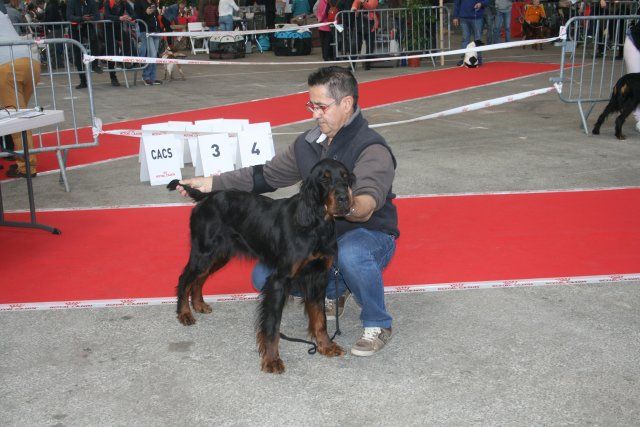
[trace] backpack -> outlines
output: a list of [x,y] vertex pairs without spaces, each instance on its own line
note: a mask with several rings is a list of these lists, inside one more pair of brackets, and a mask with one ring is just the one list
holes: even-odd
[[211,4],[207,4],[203,9],[203,21],[205,26],[210,27],[218,27],[218,7]]

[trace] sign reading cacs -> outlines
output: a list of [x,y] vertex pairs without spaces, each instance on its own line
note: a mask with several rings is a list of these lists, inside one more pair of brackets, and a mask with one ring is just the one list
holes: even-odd
[[270,122],[250,124],[247,119],[214,119],[192,122],[171,122],[143,125],[139,155],[140,167],[140,178],[142,182],[149,181],[151,185],[163,185],[174,179],[182,179],[181,169],[188,163],[194,164],[196,176],[209,176],[244,167],[262,164],[274,157],[275,153]]

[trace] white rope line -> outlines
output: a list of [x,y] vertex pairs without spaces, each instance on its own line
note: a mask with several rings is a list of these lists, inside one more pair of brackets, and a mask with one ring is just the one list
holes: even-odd
[[335,26],[341,33],[344,27],[336,22],[338,21],[334,21],[298,26],[292,26],[273,29],[249,30],[217,31],[198,31],[174,32],[152,33],[147,34],[147,37],[180,37],[207,38],[216,35],[229,35],[234,36],[238,35],[242,36],[251,35],[294,31],[299,33],[310,32],[310,29],[330,25]]
[[405,60],[416,58],[431,58],[444,56],[459,55],[461,56],[469,52],[482,52],[543,43],[548,43],[563,39],[562,35],[554,37],[542,39],[524,40],[509,42],[471,48],[465,48],[441,52],[409,55],[391,55],[372,58],[367,58],[327,61],[285,61],[281,62],[271,61],[262,62],[256,61],[201,60],[141,57],[123,56],[101,56],[85,55],[83,61],[87,63],[97,60],[113,62],[134,63],[163,64],[199,65],[299,65],[340,64],[372,62]]
[[[410,123],[448,116],[482,109],[520,100],[554,91],[554,90],[561,94],[562,86],[559,82],[552,86],[535,90],[527,91],[478,102],[410,119],[398,121],[375,124],[368,126],[371,128],[378,128]],[[132,129],[103,130],[101,123],[98,119],[93,129],[94,137],[101,134],[105,134],[139,138],[143,136],[143,131]],[[207,131],[193,131],[187,132],[177,130],[173,131],[147,131],[153,135],[170,134],[181,134],[187,137],[196,137],[203,134],[210,134],[213,132]],[[300,132],[280,132],[271,134],[274,136],[298,135]]]

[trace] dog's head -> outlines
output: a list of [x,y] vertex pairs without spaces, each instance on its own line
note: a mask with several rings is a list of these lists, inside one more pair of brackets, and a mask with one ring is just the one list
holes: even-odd
[[331,159],[323,159],[313,167],[309,175],[302,184],[300,192],[304,208],[298,211],[298,222],[302,225],[311,223],[317,216],[318,208],[323,209],[325,217],[331,218],[348,215],[352,202],[351,186],[355,183],[355,177],[341,162]]
[[162,55],[162,58],[166,59],[169,58],[175,58],[175,54],[171,49],[170,47],[166,47]]

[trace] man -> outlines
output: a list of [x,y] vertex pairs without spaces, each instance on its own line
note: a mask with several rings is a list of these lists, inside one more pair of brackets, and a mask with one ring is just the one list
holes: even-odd
[[[321,159],[329,157],[340,161],[357,176],[353,190],[353,204],[349,214],[344,218],[336,219],[338,246],[339,296],[348,288],[362,308],[360,316],[365,331],[351,349],[352,355],[369,356],[382,349],[391,338],[392,320],[385,307],[382,271],[387,265],[395,251],[395,240],[399,235],[396,209],[392,202],[395,197],[391,189],[395,171],[395,158],[385,140],[369,127],[357,104],[358,96],[357,82],[349,70],[338,67],[326,67],[313,72],[308,79],[310,101],[306,105],[318,125],[299,136],[293,144],[266,164],[225,173],[213,178],[194,178],[181,181],[202,191],[234,189],[261,193],[292,185],[307,177],[314,164]],[[265,266],[258,264],[253,273],[254,288],[261,290],[270,272]],[[326,290],[328,298],[335,298],[335,287],[331,276]],[[178,190],[186,196],[184,189],[178,185]],[[338,309],[334,316],[343,314]]]
[[[11,109],[26,108],[37,84],[40,80],[41,65],[37,55],[32,55],[28,46],[6,46],[0,47],[0,102],[3,108]],[[7,14],[0,13],[0,38],[4,41],[21,41],[20,37],[14,28]],[[17,157],[16,163],[9,168],[5,175],[12,178],[27,176],[26,164],[23,157]],[[16,133],[12,135],[15,151],[23,151],[22,133]],[[30,176],[36,176],[36,169],[37,161],[36,156],[30,154]],[[33,140],[30,130],[27,134],[27,143],[29,148],[33,148]]]
[[[16,24],[25,23],[25,19],[23,18],[22,14],[18,9],[18,4],[17,0],[3,0],[4,13],[7,14],[12,24]],[[24,32],[24,28],[20,31]]]
[[[129,26],[136,21],[131,18],[133,12],[125,1],[121,0],[110,0],[105,2],[104,7],[104,19],[112,21],[112,24],[105,24],[105,39],[107,54],[113,56],[118,55],[117,48],[120,41],[122,47],[122,54],[125,56],[131,56],[131,39],[129,35]],[[111,85],[116,87],[121,86],[113,69],[115,65],[113,61],[109,61],[108,64]]]
[[[483,21],[484,8],[487,4],[488,0],[455,0],[454,4],[453,23],[455,27],[461,25],[462,29],[462,49],[466,48],[469,42],[482,39]],[[483,62],[481,53],[478,53],[478,65],[482,65]],[[457,65],[460,66],[464,65],[464,56],[458,61]]]
[[[71,32],[72,38],[82,44],[83,38],[88,39],[90,48],[91,54],[95,55],[99,55],[98,43],[94,24],[90,21],[98,21],[99,17],[97,7],[94,0],[69,0],[66,11],[67,20],[71,22]],[[78,47],[73,47],[73,58],[80,77],[80,83],[75,89],[83,89],[87,87],[87,83],[81,51]],[[96,61],[92,61],[92,70],[100,75],[103,71]]]
[[512,0],[495,0],[496,10],[496,15],[494,33],[494,42],[498,44],[501,40],[501,31],[504,27],[505,35],[505,42],[511,42],[511,29],[510,27],[512,11]]
[[[147,30],[151,33],[157,33],[162,31],[160,21],[160,16],[158,11],[158,7],[155,0],[136,0],[135,5],[135,14],[137,19],[143,20],[146,24],[146,28],[141,25],[139,34],[140,46],[139,55],[143,57],[147,56],[153,58],[157,59],[160,39],[159,37],[147,37]],[[143,70],[142,78],[146,86],[161,85],[161,81],[156,80],[156,64],[149,63]]]

